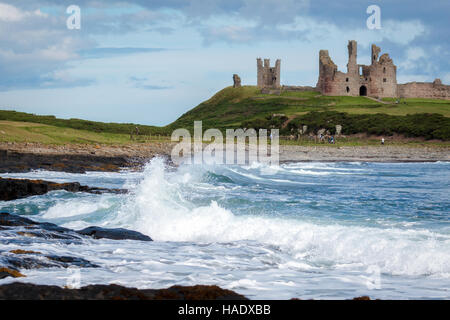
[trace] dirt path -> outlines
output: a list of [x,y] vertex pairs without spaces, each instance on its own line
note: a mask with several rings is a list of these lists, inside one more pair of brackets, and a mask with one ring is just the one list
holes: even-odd
[[383,104],[392,104],[389,102],[387,102],[380,99],[378,99],[374,97],[365,96],[367,97],[365,98],[367,98],[380,103]]

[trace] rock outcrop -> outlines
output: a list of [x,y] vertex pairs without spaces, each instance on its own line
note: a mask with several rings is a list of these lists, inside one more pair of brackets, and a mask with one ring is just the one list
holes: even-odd
[[151,238],[138,232],[121,228],[116,228],[110,229],[93,226],[77,231],[77,233],[83,235],[90,236],[96,239],[101,239],[103,238],[115,240],[122,240],[126,239],[130,240],[151,241],[153,240]]
[[230,290],[226,290],[216,286],[207,286],[203,285],[191,286],[173,286],[167,289],[147,289],[141,290],[134,288],[129,288],[113,284],[109,285],[91,285],[76,289],[61,288],[57,286],[37,285],[26,283],[19,283],[17,282],[0,286],[0,300],[248,300],[247,298]]
[[[88,238],[99,239],[103,238],[117,240],[127,240],[152,241],[151,238],[138,232],[121,228],[115,229],[111,229],[96,227],[91,227],[78,231],[73,230],[55,225],[51,223],[40,223],[24,217],[7,213],[0,213],[0,234],[5,233],[9,236],[13,235],[25,238],[24,243],[29,243],[28,238],[44,239],[58,243],[62,242],[72,244],[77,244]],[[45,268],[67,268],[71,267],[84,268],[96,268],[100,266],[80,257],[66,255],[44,254],[37,251],[29,250],[25,249],[16,249],[8,251],[0,251],[0,279],[7,277],[20,277],[25,276],[20,272],[23,270]]]
[[32,153],[18,152],[7,150],[0,150],[0,172],[27,172],[31,170],[39,170],[37,169],[56,171],[61,171],[75,173],[84,173],[87,171],[119,171],[121,167],[132,167],[136,164],[132,160],[125,157],[111,157],[86,154],[52,154]]
[[77,182],[63,183],[57,183],[49,181],[41,180],[16,179],[6,178],[0,178],[0,200],[5,201],[15,200],[20,198],[24,198],[30,196],[47,194],[45,193],[56,190],[65,190],[71,192],[85,192],[97,194],[106,193],[126,193],[128,190],[120,189],[92,188],[93,187],[84,186]]
[[18,234],[25,236],[37,237],[55,239],[80,239],[80,237],[90,236],[95,239],[99,239],[103,238],[115,240],[128,240],[151,241],[153,240],[151,238],[138,232],[121,228],[104,228],[93,226],[77,231],[55,225],[55,224],[45,222],[43,223],[37,222],[27,218],[20,216],[3,212],[4,213],[0,213],[0,227],[7,227],[4,229],[0,229],[0,232],[11,229],[9,227],[23,227],[25,228],[15,230],[25,230]]

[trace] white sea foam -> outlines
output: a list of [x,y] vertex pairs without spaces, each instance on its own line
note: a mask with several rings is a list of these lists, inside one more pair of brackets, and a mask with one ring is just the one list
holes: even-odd
[[107,209],[114,205],[114,203],[110,197],[102,197],[98,200],[94,202],[92,198],[87,198],[83,199],[77,198],[66,200],[60,201],[58,202],[47,210],[41,215],[41,218],[48,219],[62,218],[73,217],[82,215],[91,214],[99,210]]
[[318,266],[323,265],[338,267],[342,264],[360,264],[364,266],[377,265],[384,272],[396,275],[445,275],[450,273],[450,236],[445,234],[436,234],[427,230],[414,230],[390,229],[322,223],[316,224],[298,219],[261,216],[234,215],[230,210],[220,207],[214,200],[207,206],[195,206],[184,198],[183,189],[191,180],[197,180],[192,175],[188,177],[184,174],[182,179],[176,173],[168,173],[164,168],[163,161],[156,159],[151,162],[145,171],[144,179],[124,206],[113,224],[129,227],[149,235],[158,241],[222,242],[252,240],[265,244],[278,246],[285,252],[297,259]]
[[[220,196],[238,197],[245,192],[245,200],[258,200],[263,194],[248,195],[257,185],[266,183],[276,190],[277,183],[286,188],[296,188],[323,178],[294,172],[298,170],[329,173],[323,177],[344,173],[372,172],[373,168],[364,164],[344,165],[321,163],[297,163],[268,168],[260,163],[245,167],[227,166],[214,167],[186,166],[168,170],[161,159],[154,159],[143,172],[129,180],[121,174],[114,176],[132,189],[129,195],[96,195],[56,198],[38,217],[43,220],[54,221],[63,220],[65,227],[78,228],[94,224],[109,227],[123,227],[139,231],[153,237],[154,243],[104,241],[63,248],[52,243],[31,245],[32,250],[64,254],[77,254],[103,267],[95,270],[83,270],[83,284],[113,282],[145,288],[166,287],[172,284],[215,284],[241,292],[250,297],[268,298],[313,297],[349,297],[367,293],[366,282],[373,267],[381,272],[383,289],[369,295],[382,298],[415,297],[450,297],[442,287],[450,285],[450,236],[448,227],[424,228],[419,220],[410,221],[384,220],[375,224],[370,222],[377,217],[355,221],[330,218],[326,215],[312,219],[295,211],[287,215],[267,212],[247,214],[221,204]],[[62,270],[44,271],[28,271],[26,281],[61,284],[64,274]],[[313,198],[303,199],[300,192],[298,202],[303,203],[318,202],[322,208],[326,200]],[[324,290],[337,285],[344,291],[328,290],[329,295],[324,294]],[[196,202],[191,199],[203,198],[212,200]],[[0,250],[10,250],[7,246],[0,243]],[[390,184],[390,194],[397,190]],[[224,183],[216,183],[214,179],[223,179]],[[411,192],[406,189],[396,187],[403,192]],[[98,173],[99,180],[107,178]]]

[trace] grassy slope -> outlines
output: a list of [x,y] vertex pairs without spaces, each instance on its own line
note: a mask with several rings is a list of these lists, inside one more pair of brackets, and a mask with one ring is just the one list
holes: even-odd
[[[126,134],[102,132],[102,133],[85,130],[81,130],[54,126],[43,124],[27,122],[5,121],[0,121],[0,142],[34,142],[48,144],[55,144],[57,145],[64,144],[125,144],[139,142],[144,142],[143,137],[140,137],[139,140],[130,140],[130,135]],[[153,139],[158,139],[158,136],[153,136]]]
[[388,100],[389,104],[385,104],[363,97],[338,97],[322,96],[317,92],[284,92],[280,95],[261,94],[257,88],[252,86],[245,86],[240,88],[228,87],[220,91],[210,99],[184,114],[168,127],[173,128],[185,127],[191,129],[194,120],[203,120],[204,128],[214,127],[221,128],[240,126],[241,122],[257,119],[262,119],[273,114],[284,114],[288,117],[304,114],[313,111],[337,111],[352,114],[369,114],[382,113],[392,115],[402,115],[422,113],[438,113],[450,118],[450,101],[430,99],[402,99],[397,105],[394,99]]
[[291,119],[297,116],[306,114],[312,111],[337,111],[352,114],[374,114],[379,113],[393,115],[402,115],[424,113],[438,113],[450,118],[450,101],[429,99],[402,99],[397,105],[394,99],[384,99],[385,104],[363,97],[336,97],[322,96],[317,92],[312,91],[302,92],[284,92],[280,95],[261,94],[259,89],[253,86],[245,86],[240,88],[228,87],[218,92],[212,97],[186,113],[177,120],[166,127],[159,127],[129,124],[106,123],[74,119],[58,119],[52,116],[40,116],[12,111],[0,111],[0,141],[18,141],[52,143],[60,144],[65,143],[130,143],[130,134],[138,125],[141,135],[169,135],[175,128],[192,128],[194,120],[203,120],[203,128],[219,128],[242,127],[242,122],[261,119],[274,114],[284,114]]
[[146,135],[163,134],[167,134],[165,127],[159,127],[126,123],[109,123],[99,122],[77,119],[60,119],[53,116],[45,116],[13,111],[0,110],[0,120],[8,121],[25,122],[37,123],[64,128],[69,128],[102,133],[129,134],[135,131],[138,126],[140,133]]

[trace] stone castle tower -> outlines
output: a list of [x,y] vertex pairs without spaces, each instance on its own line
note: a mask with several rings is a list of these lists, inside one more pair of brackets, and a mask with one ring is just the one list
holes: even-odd
[[330,57],[327,50],[321,50],[319,53],[319,79],[316,87],[322,94],[326,95],[345,96],[370,96],[379,98],[388,97],[398,97],[396,74],[396,67],[388,54],[384,54],[379,58],[380,48],[372,44],[371,65],[361,65],[357,64],[357,41],[351,40],[348,44],[348,53],[349,55],[347,67],[347,73],[340,72]]
[[272,88],[276,89],[280,88],[280,67],[281,61],[280,59],[276,60],[275,67],[270,67],[270,59],[264,59],[264,65],[261,58],[257,58],[257,86],[260,88]]

